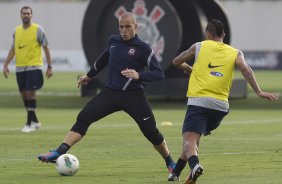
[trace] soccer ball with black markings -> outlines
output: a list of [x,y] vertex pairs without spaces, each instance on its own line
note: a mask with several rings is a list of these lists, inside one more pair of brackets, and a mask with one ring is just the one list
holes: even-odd
[[56,168],[58,173],[63,176],[72,176],[78,171],[79,167],[79,162],[77,158],[74,155],[70,154],[62,154],[56,161]]

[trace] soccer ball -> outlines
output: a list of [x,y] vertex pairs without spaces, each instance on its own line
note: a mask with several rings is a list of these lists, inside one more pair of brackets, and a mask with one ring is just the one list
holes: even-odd
[[74,155],[70,154],[62,154],[56,161],[56,168],[58,173],[63,176],[72,176],[78,171],[79,167],[79,162],[77,158]]

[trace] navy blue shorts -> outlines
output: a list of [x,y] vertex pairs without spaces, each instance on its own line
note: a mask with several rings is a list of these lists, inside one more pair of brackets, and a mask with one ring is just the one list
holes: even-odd
[[202,134],[206,135],[210,134],[210,132],[218,127],[223,119],[228,113],[229,112],[220,111],[212,109],[210,109],[198,106],[189,105],[186,114],[185,119],[183,124],[182,133],[187,132],[195,132],[202,135]]
[[19,90],[20,91],[28,90],[29,91],[33,91],[42,88],[44,80],[43,75],[41,70],[28,70],[30,71],[16,72],[16,74],[17,82]]

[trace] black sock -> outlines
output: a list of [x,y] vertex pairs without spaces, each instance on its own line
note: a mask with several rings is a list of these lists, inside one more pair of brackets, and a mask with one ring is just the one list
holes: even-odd
[[28,106],[28,100],[23,100],[25,108],[29,107]]
[[70,148],[70,146],[68,144],[64,143],[62,143],[56,150],[60,155],[65,154]]
[[31,124],[32,118],[32,111],[27,110],[27,123],[25,124],[30,125]]
[[38,123],[38,121],[35,111],[29,111],[31,115],[31,120],[34,122]]
[[31,115],[28,110],[29,106],[29,101],[27,100],[23,100],[24,105],[27,111],[27,118],[26,125],[30,125],[31,121]]
[[166,166],[169,166],[169,164],[173,163],[173,159],[171,158],[170,153],[168,156],[164,158],[165,162],[166,162]]
[[34,100],[29,100],[28,105],[29,109],[31,112],[31,120],[35,122],[39,122],[38,121],[35,111],[36,107],[36,99],[32,99]]
[[174,170],[173,171],[174,174],[178,177],[179,177],[183,169],[185,168],[187,161],[183,160],[184,159],[179,158],[177,162]]
[[192,156],[188,158],[188,161],[191,171],[199,162],[198,156],[194,155],[192,155]]
[[36,107],[36,101],[35,99],[33,100],[25,100],[24,103],[28,113],[27,118],[27,124],[30,125],[31,121],[35,122],[39,122],[38,121],[35,111]]

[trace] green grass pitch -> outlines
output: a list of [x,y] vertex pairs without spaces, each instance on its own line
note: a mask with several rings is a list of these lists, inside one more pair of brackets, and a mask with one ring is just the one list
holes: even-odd
[[[89,98],[81,98],[75,95],[80,92],[77,90],[75,81],[78,74],[72,73],[70,74],[59,74],[45,83],[45,87],[41,90],[46,93],[73,94],[69,96],[53,96],[39,95],[37,113],[43,126],[39,131],[27,134],[20,132],[26,118],[26,113],[22,106],[21,100],[18,95],[13,74],[9,80],[4,80],[1,73],[0,82],[1,86],[0,91],[0,184],[41,184],[58,183],[62,184],[69,183],[94,184],[166,184],[168,174],[163,160],[143,136],[134,121],[123,112],[118,112],[99,121],[92,125],[84,139],[68,152],[77,156],[80,162],[80,169],[76,175],[71,177],[62,177],[56,171],[54,164],[43,164],[37,160],[36,156],[58,146],[62,141],[67,132],[75,121],[76,115]],[[231,111],[219,127],[211,136],[203,137],[201,141],[199,154],[201,163],[204,167],[204,173],[198,180],[197,184],[254,184],[280,184],[282,179],[281,173],[282,169],[282,100],[273,103],[259,99],[251,94],[246,100],[230,100]],[[185,99],[176,101],[172,100],[163,101],[157,100],[151,100],[159,129],[165,136],[173,158],[177,161],[181,148],[181,128],[186,108]],[[282,86],[274,81],[281,78],[281,72],[257,72],[257,77],[263,89],[282,93]],[[181,175],[181,182],[174,183],[183,183],[189,171],[187,166]],[[162,121],[171,121],[173,126],[161,126]]]

